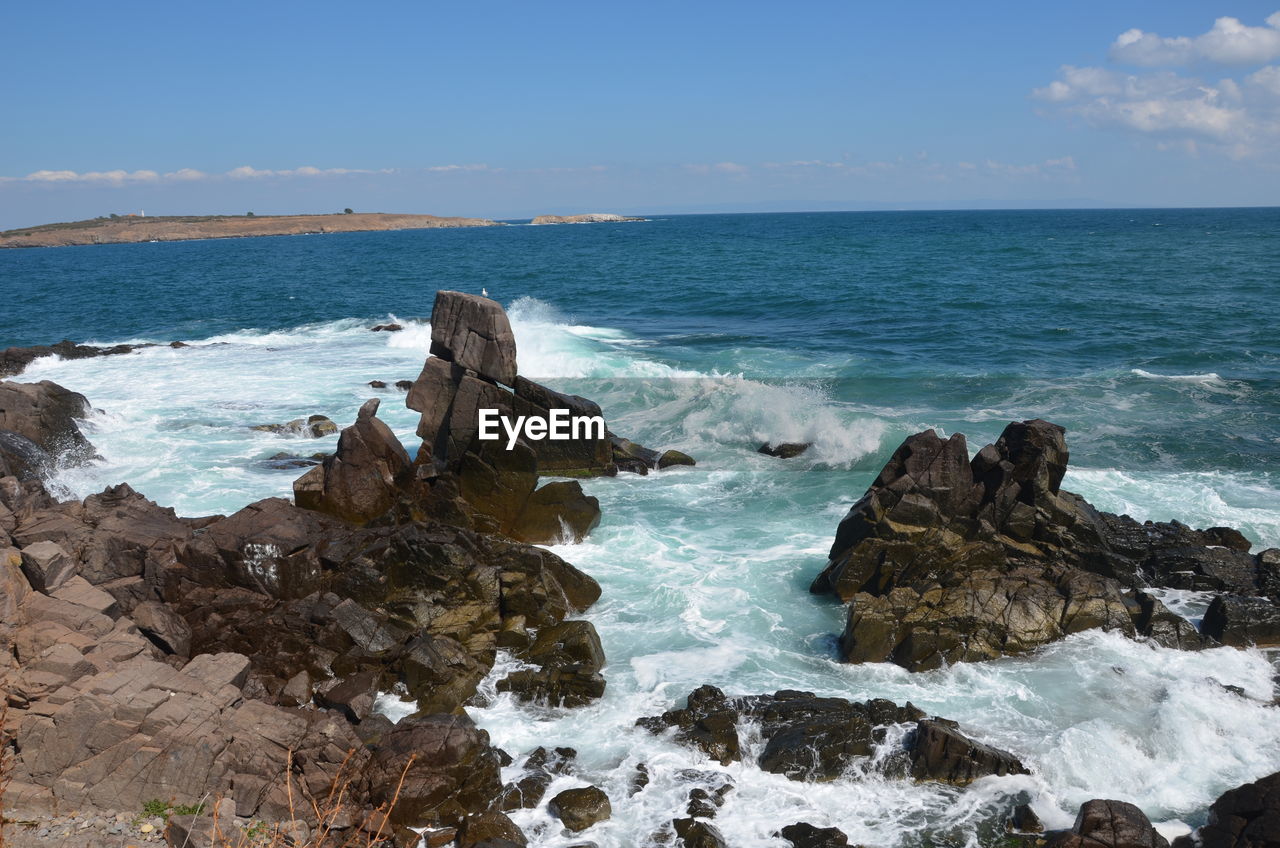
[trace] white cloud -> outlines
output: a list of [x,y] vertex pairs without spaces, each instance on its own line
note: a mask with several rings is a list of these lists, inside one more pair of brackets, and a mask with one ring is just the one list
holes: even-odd
[[1150,67],[1184,65],[1200,59],[1233,66],[1266,63],[1280,56],[1280,11],[1267,18],[1264,26],[1250,26],[1233,17],[1219,17],[1207,32],[1195,37],[1164,37],[1135,28],[1122,33],[1112,44],[1109,53],[1111,60],[1119,63]]
[[683,165],[685,169],[694,173],[703,174],[720,173],[741,176],[749,172],[750,168],[741,164],[729,161],[710,164],[699,163]]
[[432,166],[424,169],[429,172],[453,172],[462,171],[466,172],[485,171],[490,169],[487,164],[452,164],[440,166]]
[[[1238,158],[1263,155],[1280,148],[1280,68],[1270,64],[1240,78],[1225,77],[1214,80],[1172,70],[1121,71],[1113,68],[1063,65],[1056,80],[1032,91],[1032,96],[1060,113],[1081,118],[1090,125],[1121,130],[1152,138],[1161,150],[1183,150],[1196,155],[1202,150],[1217,151]],[[1118,63],[1148,67],[1211,63],[1248,66],[1262,64],[1280,56],[1280,11],[1267,18],[1265,26],[1248,26],[1235,18],[1219,17],[1208,31],[1196,37],[1163,37],[1134,28],[1123,33],[1111,45],[1110,58]]]

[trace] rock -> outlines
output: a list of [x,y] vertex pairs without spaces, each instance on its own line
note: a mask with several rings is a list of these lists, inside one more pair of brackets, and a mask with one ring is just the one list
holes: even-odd
[[737,730],[738,712],[721,690],[706,684],[690,693],[685,709],[668,711],[660,716],[640,718],[636,724],[654,733],[659,733],[670,727],[677,727],[676,740],[700,749],[723,766],[741,759],[741,748]]
[[403,379],[395,381],[394,385],[398,390],[408,392],[414,385],[413,381]]
[[1218,595],[1213,599],[1205,613],[1200,628],[1201,633],[1225,645],[1240,647],[1255,645],[1261,647],[1272,647],[1280,645],[1280,608],[1265,598],[1230,595]]
[[23,481],[44,478],[55,472],[58,466],[57,459],[30,439],[17,433],[6,430],[0,430],[0,477],[13,477]]
[[79,359],[128,353],[141,348],[155,347],[151,344],[132,345],[124,344],[107,347],[101,347],[76,344],[67,339],[51,345],[24,347],[10,347],[0,352],[0,376],[9,376],[18,374],[37,358],[48,356],[57,356],[62,359]]
[[961,734],[954,722],[936,719],[918,721],[913,739],[906,744],[910,752],[911,776],[918,780],[929,780],[964,786],[982,777],[994,775],[1026,774],[1030,773],[1013,754],[972,740]]
[[192,632],[190,626],[173,609],[163,602],[148,600],[137,605],[132,611],[131,616],[141,632],[166,653],[185,658],[190,656]]
[[33,384],[0,381],[0,430],[12,432],[29,440],[62,465],[77,465],[96,458],[96,451],[80,431],[77,421],[90,416],[91,408],[86,397],[45,379]]
[[1082,806],[1071,830],[1059,833],[1048,840],[1046,848],[1168,848],[1169,844],[1154,828],[1139,808],[1129,803],[1110,800],[1090,800]]
[[784,459],[790,459],[802,454],[813,445],[810,441],[800,443],[780,443],[775,446],[768,443],[761,444],[757,449],[757,452],[763,454]]
[[432,336],[431,353],[493,381],[513,386],[517,375],[515,339],[505,312],[497,302],[484,297],[453,291],[438,291],[431,315]]
[[675,466],[692,466],[696,465],[696,461],[691,457],[680,451],[671,449],[662,453],[658,460],[658,468],[663,469]]
[[657,468],[660,455],[657,451],[649,449],[629,440],[609,434],[613,461],[619,470],[646,475],[649,470]]
[[632,222],[644,221],[644,218],[627,217],[611,213],[588,213],[568,216],[556,215],[540,215],[533,218],[531,222],[534,225],[600,223]]
[[545,667],[558,667],[577,666],[594,671],[600,671],[605,665],[605,656],[597,631],[589,620],[565,621],[541,628],[529,648],[520,654],[521,658]]
[[1225,792],[1210,807],[1207,823],[1195,834],[1195,844],[1203,848],[1258,848],[1280,844],[1280,772]]
[[1139,608],[1139,613],[1134,619],[1136,633],[1152,640],[1161,646],[1188,650],[1197,650],[1215,645],[1214,640],[1199,633],[1190,622],[1168,610],[1162,602],[1152,594],[1140,591],[1135,593],[1135,600]]
[[559,440],[545,439],[529,443],[536,456],[539,474],[557,476],[580,477],[610,476],[617,472],[613,460],[613,447],[608,437],[601,408],[594,402],[582,397],[560,393],[522,377],[516,377],[514,412],[531,418],[550,420],[553,410],[564,410],[571,419],[599,419],[600,423],[593,433],[583,433],[582,437]]
[[373,326],[370,329],[375,332],[397,332],[404,329],[402,325],[397,323],[386,323]]
[[559,818],[566,828],[575,833],[582,831],[601,821],[609,819],[612,813],[609,799],[604,791],[594,786],[564,790],[552,798],[548,805],[548,812]]
[[599,524],[601,513],[598,499],[585,494],[577,481],[555,481],[542,486],[529,495],[517,516],[511,524],[509,535],[518,540],[534,544],[579,543]]
[[32,588],[50,595],[77,573],[77,563],[59,546],[50,541],[38,541],[22,549],[21,554],[21,568]]
[[250,429],[258,431],[311,438],[319,438],[338,433],[338,427],[332,420],[323,415],[316,414],[310,416],[306,419],[294,419],[283,424],[272,424],[254,425]]
[[787,826],[782,828],[779,835],[790,842],[794,848],[848,848],[848,836],[836,827],[820,828],[808,823],[803,822]]
[[715,826],[708,822],[691,818],[682,818],[672,820],[672,826],[676,833],[678,843],[686,848],[727,848],[727,844],[723,836]]
[[375,804],[390,803],[403,774],[403,783],[398,801],[390,815],[391,823],[421,826],[424,822],[457,826],[467,815],[484,811],[501,790],[498,759],[488,743],[488,735],[465,716],[432,715],[408,717],[378,740],[363,776],[370,798]]
[[576,707],[585,706],[603,697],[606,686],[604,678],[598,673],[583,666],[571,665],[513,672],[497,682],[497,692],[512,692],[521,701],[543,703],[551,706]]
[[1126,517],[1099,514],[1082,499],[1059,488],[1069,458],[1063,429],[1042,419],[1010,424],[996,443],[983,448],[971,461],[962,434],[943,440],[932,430],[907,438],[838,527],[826,567],[812,585],[813,592],[831,592],[850,604],[847,624],[840,643],[842,659],[852,662],[892,661],[913,671],[1025,652],[1069,634],[1095,628],[1147,636],[1165,644],[1198,648],[1204,641],[1152,597],[1132,599],[1124,594],[1151,581],[1165,586],[1193,575],[1192,585],[1257,585],[1258,562],[1239,548],[1242,538],[1223,528],[1197,532],[1176,523],[1139,525]]
[[1044,827],[1040,819],[1028,804],[1019,804],[1014,809],[1006,824],[1006,830],[1011,832],[1037,834],[1044,832]]
[[[249,838],[244,829],[236,826],[232,820],[215,819],[210,816],[180,815],[170,815],[165,825],[163,833],[165,844],[174,848],[221,848],[227,845],[238,845],[247,842]],[[150,832],[152,825],[143,825],[144,833]]]
[[398,498],[400,477],[408,473],[411,463],[407,453],[390,429],[375,416],[380,402],[375,397],[362,406],[353,425],[343,430],[334,454],[324,460],[322,464],[294,482],[295,502],[301,507],[327,513],[355,524],[364,524],[384,514]]
[[455,845],[459,848],[467,848],[501,841],[520,846],[527,845],[527,839],[523,831],[502,812],[494,811],[487,811],[465,817],[458,826]]
[[376,389],[383,389],[387,387],[387,382],[380,380],[372,380],[368,382],[369,386]]

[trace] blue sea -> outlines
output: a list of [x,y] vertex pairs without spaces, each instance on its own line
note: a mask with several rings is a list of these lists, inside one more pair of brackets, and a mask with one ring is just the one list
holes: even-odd
[[[965,790],[867,776],[803,785],[741,763],[727,768],[738,784],[715,821],[733,846],[785,846],[774,831],[797,820],[839,827],[864,846],[977,845],[989,841],[988,823],[1024,800],[1052,827],[1068,827],[1082,801],[1105,797],[1135,802],[1171,837],[1201,822],[1221,791],[1280,769],[1280,723],[1274,719],[1273,662],[1259,650],[1182,653],[1092,631],[1030,655],[912,675],[890,665],[844,666],[833,659],[843,608],[807,593],[839,522],[904,436],[928,428],[965,433],[974,452],[1011,421],[1040,416],[1066,426],[1072,462],[1064,485],[1104,509],[1147,519],[1239,527],[1258,549],[1280,545],[1280,209],[766,214],[657,217],[641,223],[386,232],[0,251],[0,345],[185,341],[191,345],[81,361],[38,360],[18,380],[51,379],[87,395],[98,411],[85,427],[104,461],[58,479],[65,493],[81,496],[122,481],[186,516],[229,512],[262,497],[289,494],[296,471],[271,468],[271,455],[331,450],[336,439],[300,440],[248,428],[322,412],[344,426],[367,397],[383,397],[380,414],[412,449],[416,419],[398,391],[366,385],[415,378],[429,349],[428,315],[437,288],[487,293],[509,309],[522,375],[598,400],[612,430],[656,449],[677,448],[697,457],[697,467],[583,483],[602,502],[603,522],[586,542],[554,549],[601,581],[605,594],[590,612],[609,656],[607,696],[579,711],[531,708],[496,693],[471,715],[513,754],[547,743],[578,748],[581,769],[548,792],[592,781],[610,793],[614,817],[574,839],[543,808],[513,814],[536,847],[561,848],[586,837],[602,846],[635,846],[685,806],[679,770],[711,767],[697,753],[632,728],[635,718],[664,711],[703,682],[740,695],[790,687],[850,698],[886,697],[958,720],[969,735],[1019,754],[1034,774],[983,780]],[[802,457],[784,461],[755,453],[761,442],[812,441]],[[1208,597],[1166,590],[1169,606],[1195,619]],[[629,796],[631,773],[642,760],[654,779],[648,791]],[[407,327],[400,333],[371,333],[368,327],[393,320]]]

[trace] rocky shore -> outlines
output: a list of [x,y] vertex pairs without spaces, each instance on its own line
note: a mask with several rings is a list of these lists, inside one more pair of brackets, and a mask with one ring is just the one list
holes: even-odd
[[609,213],[589,213],[583,214],[563,216],[559,215],[539,215],[531,220],[531,224],[536,225],[569,224],[601,223],[636,222],[647,220],[639,217],[630,217]]
[[294,235],[415,229],[500,226],[499,222],[478,218],[376,213],[352,213],[327,215],[249,216],[179,216],[103,218],[4,231],[0,231],[0,248],[41,247],[169,241],[279,235]]
[[[336,449],[295,480],[293,500],[269,497],[227,516],[181,517],[122,484],[76,502],[57,499],[44,482],[61,467],[94,461],[95,449],[76,424],[90,414],[89,399],[54,383],[0,382],[0,670],[4,680],[2,833],[14,845],[120,846],[163,841],[172,846],[275,845],[518,846],[529,840],[508,814],[539,807],[579,846],[624,798],[591,784],[551,791],[558,779],[577,773],[577,751],[563,746],[504,752],[466,714],[497,666],[496,690],[561,711],[588,707],[607,693],[609,663],[588,613],[602,593],[595,579],[543,546],[588,538],[602,512],[577,479],[654,472],[695,462],[679,452],[651,450],[610,432],[562,441],[480,439],[478,409],[549,421],[557,412],[604,417],[594,401],[554,391],[520,375],[511,323],[494,300],[439,291],[432,314],[431,353],[406,395],[422,442],[412,454],[378,416],[379,399],[370,399],[340,434]],[[841,523],[814,589],[849,605],[838,656],[847,662],[893,662],[913,672],[1024,653],[1071,634],[1099,627],[1176,649],[1280,644],[1280,550],[1252,553],[1249,541],[1230,527],[1199,530],[1102,513],[1061,487],[1069,457],[1063,428],[1036,420],[1013,423],[971,459],[964,437],[927,431],[907,438]],[[705,684],[657,716],[637,716],[632,734],[664,736],[698,754],[703,765],[680,772],[683,798],[653,833],[631,834],[637,846],[727,847],[716,821],[735,786],[734,769],[752,768],[796,782],[895,781],[943,784],[960,794],[985,781],[1028,776],[1034,764],[983,741],[984,730],[881,698],[858,701],[799,691],[733,694]],[[1097,799],[1084,804],[1071,830],[1045,834],[1032,807],[1016,804],[989,827],[990,844],[1086,848],[1168,848],[1141,810],[1122,800]],[[1280,844],[1280,773],[1223,794],[1193,843],[1204,848]],[[1217,595],[1199,628],[1164,607],[1152,587],[1209,590]],[[778,821],[776,839],[800,848],[848,845],[846,834],[806,822]],[[103,354],[66,346],[6,350],[0,359],[18,371],[37,350],[70,356]],[[628,790],[642,799],[651,778],[641,762]],[[411,714],[394,722],[382,712],[396,700]],[[794,457],[804,446],[780,445],[767,453]]]

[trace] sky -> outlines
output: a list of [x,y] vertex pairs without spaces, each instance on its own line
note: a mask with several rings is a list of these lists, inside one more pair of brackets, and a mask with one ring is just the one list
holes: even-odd
[[658,213],[840,209],[1280,205],[1280,0],[1204,2],[833,2],[434,2],[76,3],[44,0],[8,6],[0,30],[0,229],[144,210],[149,215],[387,211],[511,218],[578,212]]

